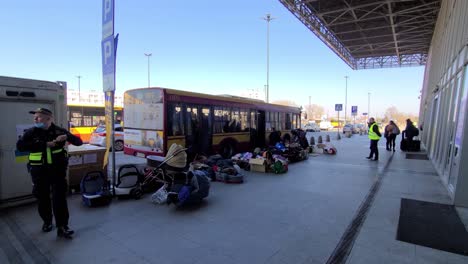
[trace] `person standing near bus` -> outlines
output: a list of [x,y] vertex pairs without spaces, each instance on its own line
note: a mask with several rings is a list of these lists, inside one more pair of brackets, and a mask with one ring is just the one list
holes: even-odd
[[[30,152],[29,157],[28,169],[31,175],[33,186],[33,195],[38,199],[38,212],[43,221],[42,232],[49,232],[53,230],[52,219],[54,215],[57,229],[57,236],[68,238],[72,238],[74,231],[68,228],[69,214],[66,197],[68,192],[68,188],[66,178],[66,174],[68,163],[68,154],[64,148],[67,141],[72,144],[78,146],[83,144],[82,140],[65,129],[55,125],[53,122],[53,114],[49,109],[43,108],[39,108],[28,113],[34,114],[34,127],[26,130],[23,136],[18,140],[16,145],[18,150]],[[49,196],[52,190],[52,202]]]
[[372,116],[368,121],[369,128],[368,133],[368,137],[370,140],[370,153],[368,157],[365,157],[370,160],[378,161],[379,157],[378,148],[378,142],[381,136],[378,125],[376,124],[375,120]]

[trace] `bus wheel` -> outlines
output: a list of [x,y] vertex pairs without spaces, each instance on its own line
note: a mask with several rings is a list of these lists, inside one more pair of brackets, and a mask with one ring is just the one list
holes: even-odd
[[116,151],[122,151],[124,148],[124,142],[120,140],[119,140],[115,142],[114,145]]
[[221,155],[225,158],[231,158],[235,153],[235,148],[233,144],[231,143],[226,143],[222,146],[221,151]]

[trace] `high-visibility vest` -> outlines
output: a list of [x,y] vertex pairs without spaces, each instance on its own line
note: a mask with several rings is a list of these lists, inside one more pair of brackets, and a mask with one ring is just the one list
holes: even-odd
[[[44,164],[43,156],[43,152],[31,152],[29,155],[29,164],[35,166]],[[59,153],[63,151],[63,148],[52,150],[48,147],[46,149],[46,160],[45,160],[47,164],[52,164],[52,154],[54,154]]]
[[378,134],[374,132],[373,129],[376,124],[377,123],[373,123],[369,128],[368,137],[370,140],[379,140],[380,138],[380,136],[376,135]]

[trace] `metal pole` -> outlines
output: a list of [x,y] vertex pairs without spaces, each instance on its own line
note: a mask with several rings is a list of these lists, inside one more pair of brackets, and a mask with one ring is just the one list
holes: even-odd
[[337,140],[340,140],[341,139],[340,132],[340,128],[339,113],[341,111],[337,111],[338,115],[338,123],[337,136]]
[[274,19],[275,18],[272,18],[270,14],[266,14],[266,17],[262,18],[267,21],[267,76],[266,93],[266,102],[269,103],[269,27],[270,21]]
[[81,105],[81,120],[80,124],[76,124],[79,126],[84,126],[83,108],[83,106],[81,102],[81,98],[80,85],[80,80],[82,76],[80,75],[76,76],[78,79],[78,104]]
[[345,76],[345,85],[346,83],[345,88],[345,117],[344,124],[346,124],[347,118],[347,81],[349,77],[347,76]]
[[147,65],[148,69],[148,87],[152,87],[150,85],[150,58],[152,55],[152,53],[144,53],[145,56],[147,56],[148,62],[148,67]]

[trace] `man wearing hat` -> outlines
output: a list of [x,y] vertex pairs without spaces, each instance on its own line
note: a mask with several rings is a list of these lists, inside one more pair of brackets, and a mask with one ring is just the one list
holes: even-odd
[[[52,220],[54,215],[57,229],[57,236],[62,237],[71,238],[74,231],[68,227],[69,214],[66,197],[68,192],[68,188],[66,178],[66,174],[68,163],[68,155],[64,147],[67,142],[78,146],[83,144],[81,139],[75,136],[65,129],[57,126],[53,122],[53,114],[49,109],[43,108],[39,108],[28,112],[34,115],[34,127],[26,130],[23,136],[17,141],[17,150],[30,152],[29,157],[28,169],[31,175],[33,186],[33,193],[38,201],[38,212],[43,221],[42,232],[49,232],[53,229]],[[49,196],[52,190],[52,202]]]

